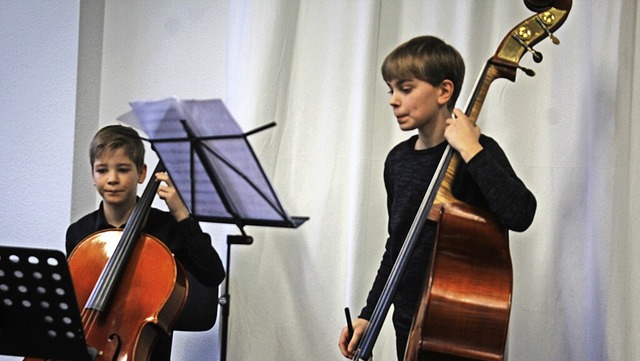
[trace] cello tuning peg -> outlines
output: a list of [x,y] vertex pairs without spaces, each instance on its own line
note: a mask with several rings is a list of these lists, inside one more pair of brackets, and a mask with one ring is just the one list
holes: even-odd
[[538,23],[545,31],[551,40],[553,44],[558,45],[560,44],[560,40],[554,35],[543,21],[537,15],[536,18],[535,18]]
[[531,77],[535,76],[537,74],[532,69],[526,68],[522,66],[518,65],[518,68],[524,72],[527,75]]

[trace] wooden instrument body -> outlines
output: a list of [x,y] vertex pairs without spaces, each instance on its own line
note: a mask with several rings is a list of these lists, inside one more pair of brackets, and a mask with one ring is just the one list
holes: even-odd
[[512,288],[512,266],[507,231],[497,222],[492,214],[460,202],[441,205],[436,241],[423,297],[418,307],[406,351],[405,360],[440,360],[444,361],[497,360],[503,359],[510,313]]
[[[172,325],[177,318],[186,299],[188,288],[185,272],[165,245],[155,237],[143,234],[135,245],[129,261],[109,307],[104,313],[89,309],[83,310],[83,321],[88,345],[95,348],[100,352],[96,360],[112,360],[115,354],[115,360],[148,360],[156,337],[161,333],[170,334]],[[69,266],[73,281],[78,302],[81,306],[86,303],[106,264],[122,235],[122,231],[108,230],[95,233],[84,240],[74,249],[69,259]],[[114,333],[119,337],[113,338]]]
[[[186,273],[180,263],[176,261],[166,245],[153,236],[142,234],[134,247],[129,261],[107,310],[100,312],[86,307],[81,311],[83,326],[88,347],[96,352],[95,361],[124,361],[149,360],[156,340],[161,334],[169,334],[185,303],[188,292],[188,283]],[[93,234],[84,239],[74,250],[69,257],[69,267],[78,304],[85,305],[122,235],[122,230],[105,230]],[[33,361],[42,359],[27,357],[24,361]]]

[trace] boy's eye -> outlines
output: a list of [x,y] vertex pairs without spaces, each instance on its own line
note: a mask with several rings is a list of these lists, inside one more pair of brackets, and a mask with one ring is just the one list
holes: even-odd
[[[411,92],[413,88],[408,86],[404,86],[406,87],[402,87],[398,88],[399,91],[403,93],[407,94]],[[392,95],[394,94],[394,90],[393,89],[389,89],[388,94]]]
[[127,167],[122,167],[118,168],[118,170],[120,173],[127,173],[131,171],[131,168]]
[[95,172],[101,174],[103,174],[107,172],[107,169],[105,168],[99,168],[95,169]]

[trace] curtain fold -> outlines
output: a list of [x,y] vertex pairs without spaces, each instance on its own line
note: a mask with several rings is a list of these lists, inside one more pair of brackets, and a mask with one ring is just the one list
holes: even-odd
[[607,301],[607,322],[603,326],[606,338],[608,360],[632,360],[640,358],[640,346],[637,339],[640,334],[640,315],[638,304],[640,289],[638,283],[640,268],[637,260],[640,253],[640,225],[637,220],[640,209],[640,197],[637,192],[639,183],[640,137],[636,114],[640,111],[640,75],[636,69],[640,69],[640,61],[637,56],[640,45],[640,16],[637,2],[625,1],[621,3],[620,19],[612,24],[619,27],[611,34],[616,34],[620,45],[614,60],[617,60],[615,108],[606,119],[616,125],[612,145],[614,168],[613,174],[612,203],[610,210],[611,223],[610,238],[603,242],[603,248],[609,249],[601,260],[606,269],[599,278],[604,290],[604,297]]

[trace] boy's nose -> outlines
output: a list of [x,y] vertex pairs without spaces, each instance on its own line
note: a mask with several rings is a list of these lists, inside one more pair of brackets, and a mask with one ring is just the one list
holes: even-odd
[[396,96],[395,92],[391,94],[389,101],[389,105],[390,105],[394,108],[399,106],[399,103],[397,95]]
[[117,183],[118,181],[117,173],[115,172],[109,172],[109,176],[107,180],[108,183],[110,184]]

